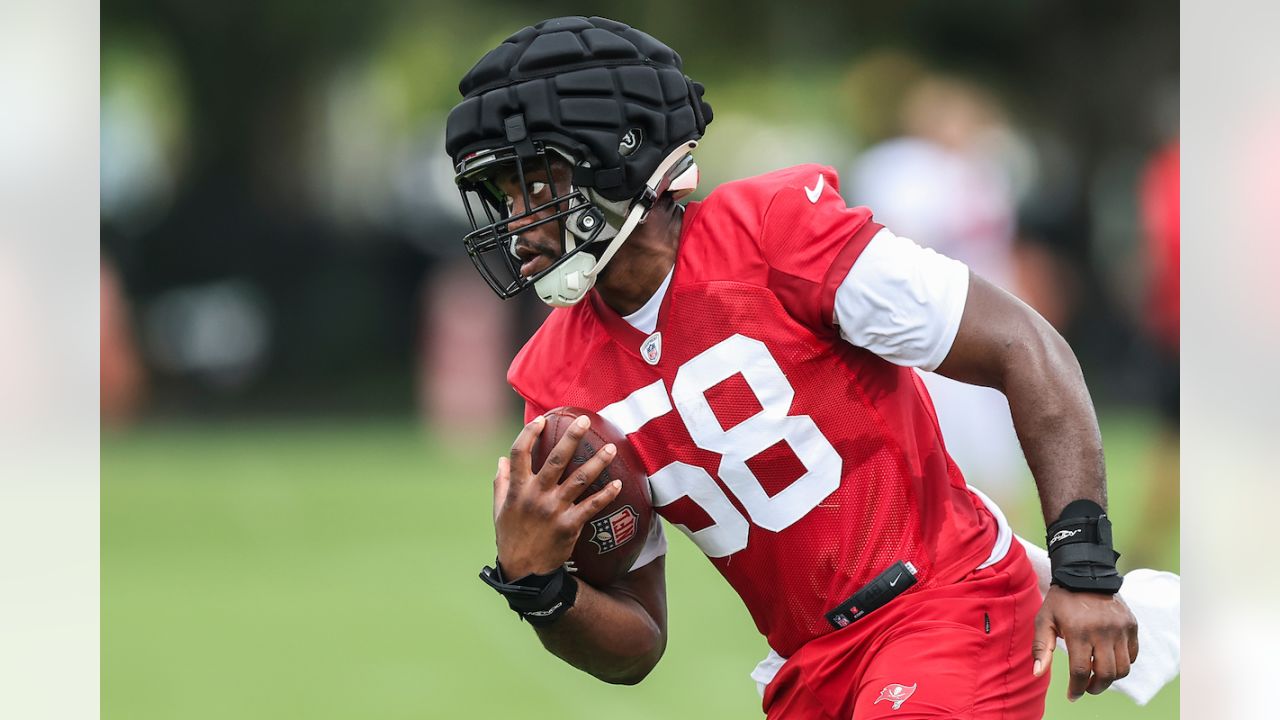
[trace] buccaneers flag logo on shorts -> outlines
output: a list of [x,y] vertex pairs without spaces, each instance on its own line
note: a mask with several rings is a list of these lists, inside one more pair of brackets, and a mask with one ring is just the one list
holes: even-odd
[[908,686],[896,684],[890,684],[881,690],[880,695],[872,704],[876,704],[883,700],[891,701],[893,710],[897,710],[906,700],[910,698],[917,688],[917,684]]

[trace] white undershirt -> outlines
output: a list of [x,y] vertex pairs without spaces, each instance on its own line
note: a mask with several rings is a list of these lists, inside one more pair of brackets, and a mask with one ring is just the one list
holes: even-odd
[[864,348],[895,364],[932,371],[947,357],[957,333],[967,298],[969,271],[965,264],[882,229],[877,233],[863,250],[836,292],[834,314],[842,336],[853,345]]
[[641,332],[648,334],[654,332],[661,304],[673,276],[674,270],[674,264],[658,289],[650,299],[640,308],[631,314],[623,317],[629,324]]

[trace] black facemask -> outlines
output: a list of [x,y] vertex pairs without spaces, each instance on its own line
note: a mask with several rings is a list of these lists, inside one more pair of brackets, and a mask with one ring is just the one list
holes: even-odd
[[[512,145],[470,154],[457,164],[455,177],[472,230],[462,239],[468,254],[480,274],[499,297],[505,299],[515,296],[580,252],[599,237],[605,226],[604,218],[580,190],[564,182],[558,188],[552,172],[551,150],[536,142],[533,158],[522,157]],[[512,252],[518,235],[548,223],[556,223],[557,237],[564,243],[573,222],[574,248],[564,253],[548,267],[532,276],[524,278],[520,273],[521,260]],[[513,217],[507,196],[493,179],[502,176],[514,177],[523,196],[521,205],[525,211]],[[546,188],[539,193],[531,193],[528,175],[539,170],[544,173]]]

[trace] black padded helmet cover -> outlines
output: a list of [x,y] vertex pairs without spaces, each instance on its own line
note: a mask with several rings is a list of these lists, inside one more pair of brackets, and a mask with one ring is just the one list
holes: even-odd
[[681,58],[674,50],[643,32],[603,17],[566,17],[547,20],[517,32],[487,54],[460,80],[459,89],[465,99],[448,114],[445,147],[456,166],[470,154],[524,141],[552,144],[569,152],[575,160],[574,184],[591,189],[606,200],[621,201],[636,197],[661,162],[681,143],[700,138],[713,113],[703,98],[703,87],[683,75]]

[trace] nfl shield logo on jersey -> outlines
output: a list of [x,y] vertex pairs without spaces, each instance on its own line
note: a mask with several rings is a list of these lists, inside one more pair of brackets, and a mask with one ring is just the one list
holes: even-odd
[[636,533],[638,515],[629,504],[607,517],[592,521],[592,525],[595,532],[590,539],[598,548],[601,554],[610,551],[632,539]]
[[881,690],[880,695],[872,704],[877,704],[883,700],[887,700],[891,702],[893,711],[899,709],[903,703],[910,698],[917,688],[917,683],[909,686],[894,683],[886,686]]
[[662,338],[660,332],[655,332],[644,341],[641,347],[641,355],[648,364],[655,365],[660,361],[662,349]]

